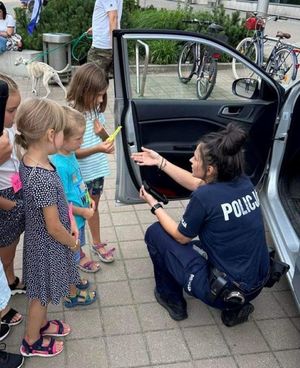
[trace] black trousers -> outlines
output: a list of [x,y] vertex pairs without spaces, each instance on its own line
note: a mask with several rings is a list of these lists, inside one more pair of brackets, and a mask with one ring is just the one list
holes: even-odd
[[[198,248],[201,242],[193,241],[185,245],[180,244],[167,234],[158,222],[151,225],[147,230],[145,236],[145,240],[153,265],[157,291],[164,297],[175,302],[183,300],[183,289],[189,294],[202,301],[208,305],[222,310],[230,308],[228,304],[219,298],[213,299],[211,295],[209,278],[210,272],[210,263],[199,253]],[[260,293],[260,289],[246,296],[246,301],[253,299]]]

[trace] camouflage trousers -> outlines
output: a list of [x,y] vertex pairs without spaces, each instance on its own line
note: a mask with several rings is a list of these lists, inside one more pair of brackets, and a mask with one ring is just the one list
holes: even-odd
[[100,49],[92,47],[89,49],[87,57],[87,62],[91,62],[95,63],[104,70],[108,77],[113,77],[113,63],[112,50],[110,49]]

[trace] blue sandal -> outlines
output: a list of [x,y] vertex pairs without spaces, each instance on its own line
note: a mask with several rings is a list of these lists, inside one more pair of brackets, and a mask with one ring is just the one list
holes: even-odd
[[79,284],[76,285],[76,288],[80,290],[85,290],[89,288],[90,284],[88,280],[86,279],[81,279]]
[[52,337],[51,337],[48,345],[46,346],[42,346],[43,342],[43,337],[41,337],[31,345],[27,344],[29,343],[24,339],[23,338],[22,344],[20,348],[20,352],[22,356],[29,357],[35,356],[44,357],[51,357],[55,356],[59,354],[63,351],[63,346],[61,351],[57,351],[55,343],[56,343],[56,340]]
[[69,296],[65,298],[64,305],[67,308],[72,308],[78,306],[86,306],[91,304],[95,302],[97,298],[96,291],[85,291],[83,294],[81,290],[78,290],[76,295],[74,296]]

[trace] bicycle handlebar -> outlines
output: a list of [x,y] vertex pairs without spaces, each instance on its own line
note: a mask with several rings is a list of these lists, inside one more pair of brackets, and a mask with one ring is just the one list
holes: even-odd
[[194,19],[184,20],[181,21],[184,23],[197,24],[201,25],[208,24],[208,25],[212,23],[213,22],[202,20],[201,21],[195,18]]
[[289,18],[284,16],[276,15],[271,15],[266,17],[260,16],[259,16],[257,12],[253,12],[251,13],[254,17],[264,19],[267,21],[274,20],[274,21],[281,20],[288,20]]
[[206,20],[199,20],[195,18],[194,19],[186,20],[181,21],[184,23],[195,24],[200,25],[198,26],[208,25],[207,29],[213,33],[218,33],[222,31],[223,31],[223,27],[213,22]]

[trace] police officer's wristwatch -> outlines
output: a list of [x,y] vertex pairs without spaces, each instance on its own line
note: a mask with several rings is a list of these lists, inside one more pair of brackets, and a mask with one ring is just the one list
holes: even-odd
[[151,209],[151,213],[154,214],[155,214],[155,211],[159,208],[163,208],[163,207],[160,203],[156,203],[156,205],[155,203]]

